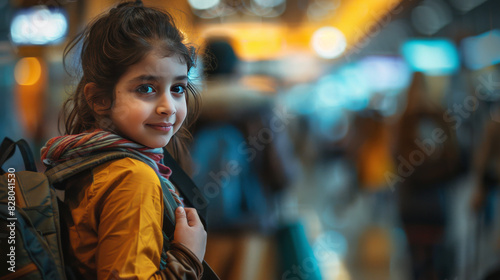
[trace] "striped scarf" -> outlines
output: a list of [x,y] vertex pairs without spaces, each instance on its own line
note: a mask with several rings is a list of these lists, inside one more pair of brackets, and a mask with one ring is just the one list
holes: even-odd
[[[150,148],[101,129],[97,129],[92,131],[74,135],[67,135],[51,138],[41,150],[41,160],[47,166],[54,166],[74,158],[92,155],[100,152],[109,151],[118,151],[129,152],[141,158],[159,174],[161,179],[165,181],[168,180],[172,172],[170,168],[162,164],[163,152],[163,148]],[[179,205],[184,206],[182,199],[177,194],[171,184],[166,183],[174,198]]]

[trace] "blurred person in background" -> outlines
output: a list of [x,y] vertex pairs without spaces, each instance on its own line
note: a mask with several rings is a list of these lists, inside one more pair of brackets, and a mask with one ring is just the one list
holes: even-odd
[[[207,260],[223,279],[275,279],[276,260],[272,257],[275,250],[271,240],[277,224],[276,207],[282,193],[288,186],[293,177],[294,160],[290,140],[286,132],[286,123],[275,117],[273,96],[279,90],[275,79],[268,76],[250,77],[239,72],[241,62],[233,48],[231,39],[224,37],[213,37],[206,41],[206,79],[203,94],[203,109],[194,127],[194,140],[190,150],[193,160],[193,180],[202,188],[210,189],[208,212],[211,234],[207,247],[215,254],[207,253]],[[266,268],[260,267],[252,267],[254,277],[245,274],[243,264],[256,256],[247,256],[250,239],[259,244],[268,244],[261,247],[257,246],[251,249],[264,248],[256,254]]]
[[395,149],[394,151],[397,174],[393,180],[398,181],[397,190],[399,201],[400,217],[407,236],[412,265],[413,279],[417,280],[450,279],[454,263],[452,251],[445,246],[444,239],[447,222],[447,188],[458,173],[460,165],[459,156],[459,150],[455,135],[450,124],[443,119],[444,108],[432,101],[426,88],[425,77],[422,73],[416,72],[413,77],[407,96],[407,105],[397,124]]
[[[487,262],[486,274],[483,279],[499,279],[493,277],[500,277],[500,230],[498,217],[500,213],[498,206],[498,199],[500,198],[498,194],[500,167],[500,135],[500,106],[498,102],[491,104],[490,111],[492,119],[486,122],[483,135],[475,155],[473,168],[474,176],[474,186],[473,195],[471,199],[471,208],[477,216],[478,222],[477,235],[477,253],[476,258],[481,262],[485,257]],[[488,246],[481,246],[485,244]]]

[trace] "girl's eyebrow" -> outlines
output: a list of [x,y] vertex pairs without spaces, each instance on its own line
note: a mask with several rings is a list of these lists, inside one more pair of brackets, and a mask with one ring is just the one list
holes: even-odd
[[134,78],[128,81],[131,83],[141,82],[148,81],[158,82],[161,79],[157,76],[149,75],[141,75],[139,76]]
[[[139,76],[134,78],[128,81],[131,83],[142,82],[146,81],[159,82],[161,79],[162,78],[157,76],[151,75],[141,75]],[[181,76],[177,76],[173,79],[176,81],[187,80],[189,76],[185,75],[179,75]]]
[[187,80],[188,78],[188,76],[186,75],[183,75],[175,77],[176,82],[177,81],[182,80]]

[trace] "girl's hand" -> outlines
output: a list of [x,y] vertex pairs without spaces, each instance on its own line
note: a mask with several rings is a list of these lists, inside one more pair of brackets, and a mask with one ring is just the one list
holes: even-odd
[[201,262],[203,260],[206,248],[207,233],[205,231],[197,212],[195,208],[188,208],[178,207],[175,212],[176,220],[176,225],[174,233],[174,240],[183,244],[195,254]]

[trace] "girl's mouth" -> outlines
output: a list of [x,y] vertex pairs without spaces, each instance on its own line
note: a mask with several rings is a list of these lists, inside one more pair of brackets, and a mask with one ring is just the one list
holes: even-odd
[[146,126],[151,128],[155,130],[168,132],[169,131],[172,129],[173,125],[170,123],[163,123],[159,124],[146,124]]

